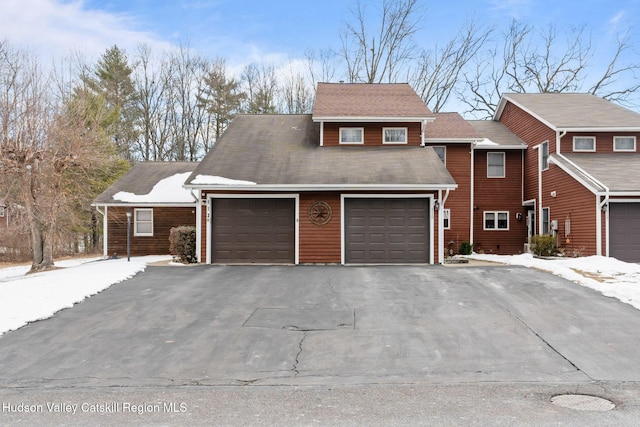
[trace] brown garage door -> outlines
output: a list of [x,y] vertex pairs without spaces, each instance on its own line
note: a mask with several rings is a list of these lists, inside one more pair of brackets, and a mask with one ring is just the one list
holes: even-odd
[[345,203],[345,263],[429,263],[430,246],[429,223],[429,200],[424,198],[411,198],[407,199],[393,198],[346,198]]
[[631,262],[640,262],[640,203],[610,203],[610,255],[621,260]]
[[289,198],[280,198],[232,199],[217,198],[212,200],[212,234],[211,238],[212,250],[212,263],[295,263],[295,199]]

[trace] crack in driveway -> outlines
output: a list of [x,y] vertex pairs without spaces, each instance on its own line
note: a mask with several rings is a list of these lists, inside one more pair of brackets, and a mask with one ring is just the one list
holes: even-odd
[[300,356],[303,350],[303,344],[307,336],[307,332],[301,332],[304,334],[298,344],[299,350],[296,355],[294,364],[292,368],[292,370],[295,374],[295,376],[299,375],[298,365],[300,361]]

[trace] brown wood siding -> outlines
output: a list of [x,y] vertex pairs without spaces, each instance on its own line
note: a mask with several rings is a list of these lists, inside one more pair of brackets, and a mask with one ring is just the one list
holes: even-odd
[[619,153],[623,154],[626,153],[632,155],[638,153],[640,142],[640,133],[628,132],[621,131],[623,132],[595,132],[567,133],[561,140],[561,153],[573,153],[573,140],[574,136],[587,136],[596,137],[596,153],[605,154],[609,154],[614,153],[614,139],[615,136],[623,137],[636,136],[636,152],[632,152],[616,151],[615,153]]
[[[340,194],[328,192],[320,192],[318,193],[301,193],[300,196],[299,214],[300,218],[299,225],[299,259],[300,263],[341,263],[341,232],[340,221],[341,215]],[[331,207],[332,213],[330,221],[323,225],[317,225],[311,222],[308,214],[310,206],[318,201],[326,202]]]
[[555,153],[556,133],[550,128],[512,103],[508,101],[499,120],[512,132],[523,140],[530,147],[526,150],[525,159],[525,173],[524,200],[538,199],[538,150],[533,149],[533,147],[546,141],[549,141],[549,154]]
[[382,129],[388,127],[408,127],[408,139],[407,144],[395,144],[396,145],[404,146],[408,145],[413,146],[419,146],[421,142],[421,123],[324,123],[324,146],[334,146],[339,145],[339,129],[342,127],[360,127],[364,128],[364,145],[369,145],[376,146],[383,145],[392,147],[394,144],[383,144],[383,138]]
[[[474,150],[475,174],[474,181],[475,187],[474,210],[474,248],[478,251],[505,255],[522,253],[527,239],[526,214],[521,202],[522,189],[521,185],[522,167],[522,154],[520,150],[505,150],[505,178],[487,178],[487,153],[497,151]],[[485,211],[508,211],[508,230],[484,230],[484,215]],[[516,217],[517,212],[523,216],[519,222]]]
[[[543,208],[549,208],[550,220],[558,220],[557,244],[565,249],[570,256],[577,255],[595,255],[596,251],[596,196],[556,165],[550,165],[549,170],[543,173]],[[565,225],[568,218],[570,222],[570,234],[567,241],[565,234]],[[550,196],[554,190],[556,197]]]
[[450,210],[451,215],[449,221],[450,225],[450,229],[444,231],[444,239],[445,251],[449,250],[449,242],[453,242],[450,248],[456,253],[458,253],[461,242],[470,241],[470,216],[471,207],[470,203],[471,179],[471,163],[470,144],[432,144],[438,146],[446,146],[446,166],[455,181],[458,185],[458,188],[450,192],[444,207]]
[[[153,207],[153,226],[154,232],[153,236],[134,236],[133,215],[131,221],[131,255],[135,256],[152,255],[169,255],[169,233],[171,228],[183,225],[195,226],[195,206],[190,207]],[[128,210],[132,211],[137,208],[148,208],[143,206],[121,207],[110,206],[107,210],[108,214],[107,253],[110,257],[115,253],[122,257],[127,255],[127,221],[126,214]]]

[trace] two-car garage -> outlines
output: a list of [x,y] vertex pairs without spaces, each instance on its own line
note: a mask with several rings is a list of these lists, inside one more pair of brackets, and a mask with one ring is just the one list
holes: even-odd
[[[424,263],[433,262],[432,237],[431,196],[424,195],[403,197],[387,196],[346,195],[341,198],[341,206],[334,206],[333,210],[343,214],[333,216],[330,221],[341,221],[341,235],[336,235],[335,244],[342,247],[342,262],[347,264]],[[298,262],[297,251],[298,221],[309,221],[307,213],[298,214],[299,195],[273,195],[260,197],[213,197],[209,198],[210,218],[209,237],[207,246],[210,250],[210,262],[220,264],[294,264]],[[324,225],[313,226],[320,231]]]

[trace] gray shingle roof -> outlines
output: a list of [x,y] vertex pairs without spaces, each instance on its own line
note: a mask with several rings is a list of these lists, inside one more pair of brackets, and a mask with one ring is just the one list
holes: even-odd
[[494,148],[507,147],[517,147],[523,149],[527,147],[524,141],[519,138],[508,129],[502,123],[490,120],[470,120],[468,122],[485,141],[481,142],[479,145],[480,148],[490,148],[492,147],[491,143],[495,144]]
[[314,119],[319,118],[345,118],[366,117],[379,118],[388,117],[392,118],[396,117],[432,117],[433,115],[427,106],[410,85],[405,83],[399,84],[358,84],[336,83],[318,83],[315,101],[312,114]]
[[321,185],[336,186],[380,185],[391,186],[414,185],[455,187],[455,182],[433,150],[425,147],[387,147],[381,146],[319,147],[319,124],[312,121],[311,115],[241,115],[236,117],[219,140],[191,175],[188,182],[200,175],[218,176],[230,179],[254,182],[260,185],[315,186]]
[[[640,155],[632,153],[597,154],[591,153],[569,153],[563,155],[568,159],[609,188],[612,192],[640,192]],[[553,156],[557,162],[558,161],[573,171],[578,171],[569,163],[563,161],[561,157]],[[604,191],[604,189],[594,185],[593,187],[600,191]]]
[[471,139],[473,140],[481,138],[480,134],[471,126],[470,122],[461,117],[458,113],[452,112],[448,112],[444,113],[438,113],[434,114],[435,120],[426,126],[425,137],[428,139]]
[[199,162],[141,162],[134,165],[130,170],[95,199],[94,204],[101,204],[122,203],[121,201],[113,199],[113,195],[121,191],[140,195],[149,194],[155,185],[163,179],[179,174],[193,171]]
[[541,118],[553,127],[557,129],[583,128],[587,129],[608,128],[640,128],[640,114],[593,95],[581,93],[552,93],[532,94],[504,94],[502,101],[510,101]]

